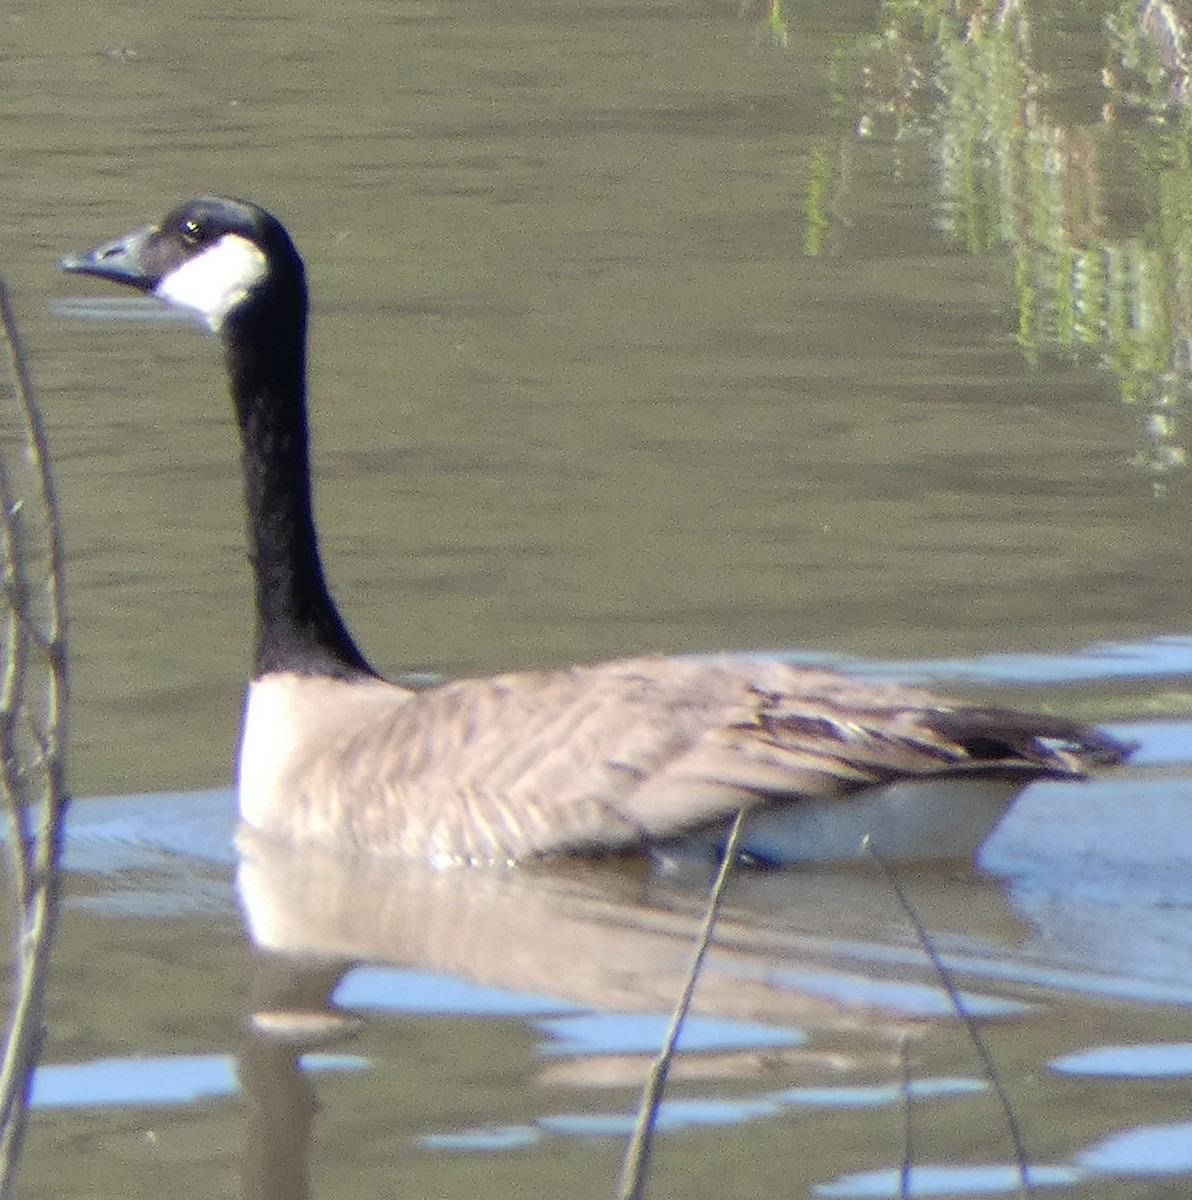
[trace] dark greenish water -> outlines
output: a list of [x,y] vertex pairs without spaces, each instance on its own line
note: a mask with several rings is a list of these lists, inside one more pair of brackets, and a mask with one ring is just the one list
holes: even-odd
[[[909,890],[976,1001],[1035,1161],[1081,1195],[1140,1196],[1187,1183],[1187,1070],[1156,1082],[1137,1058],[1067,1062],[1080,1050],[1189,1041],[1189,497],[1185,463],[1188,182],[1179,118],[1133,70],[1142,35],[1127,14],[1083,3],[996,28],[982,10],[923,21],[869,5],[618,4],[430,3],[79,5],[11,0],[2,16],[6,170],[0,174],[0,267],[13,289],[50,429],[66,529],[76,702],[71,773],[75,793],[114,799],[78,806],[42,1090],[22,1182],[23,1196],[289,1195],[317,1195],[609,1195],[642,1062],[685,956],[696,889],[666,880],[572,877],[527,892],[387,879],[364,912],[337,907],[353,892],[324,871],[296,896],[260,881],[243,915],[273,951],[320,948],[322,975],[250,960],[234,888],[228,795],[228,783],[251,626],[236,459],[216,346],[190,328],[82,303],[103,290],[57,274],[55,259],[150,219],[193,192],[244,194],[273,208],[297,237],[314,284],[312,383],[318,509],[331,578],[359,640],[381,668],[459,674],[640,653],[767,649],[846,656],[866,668],[1125,724],[1145,748],[1135,771],[1084,789],[1033,788],[985,850],[982,874],[909,872]],[[890,1195],[905,1146],[901,1046],[924,1095],[914,1114],[916,1162],[945,1171],[943,1186],[1013,1187],[1004,1176],[945,1174],[1010,1162],[1005,1126],[884,882],[866,872],[822,870],[742,881],[709,990],[703,1054],[691,1055],[656,1167],[655,1196]],[[243,1035],[246,1014],[317,1002],[345,969],[337,999],[365,1019],[283,1049]],[[540,910],[570,914],[562,929],[514,921]],[[379,912],[418,913],[383,940]],[[339,925],[303,919],[303,895]]]

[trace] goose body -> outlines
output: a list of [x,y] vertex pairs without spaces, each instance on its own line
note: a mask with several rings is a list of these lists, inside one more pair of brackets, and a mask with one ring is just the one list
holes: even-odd
[[[924,858],[965,852],[1000,816],[1000,805],[1036,777],[1081,778],[1094,765],[1120,762],[1129,749],[1095,729],[1067,720],[957,701],[758,657],[640,658],[546,672],[523,672],[414,690],[380,678],[358,650],[331,597],[320,562],[311,505],[305,384],[307,296],[303,263],[283,225],[254,204],[220,197],[188,200],[155,224],[61,261],[65,270],[124,283],[198,315],[222,341],[241,440],[256,613],[256,648],[241,737],[238,779],[242,819],[267,835],[350,850],[444,862],[511,862],[546,854],[628,852],[720,830],[741,806],[753,810],[760,857],[772,858],[767,841],[776,823],[788,827],[780,857],[817,858],[856,855],[865,836],[881,832],[886,850]],[[973,801],[982,814],[964,835],[950,830]],[[925,808],[907,797],[921,791],[930,798]]]

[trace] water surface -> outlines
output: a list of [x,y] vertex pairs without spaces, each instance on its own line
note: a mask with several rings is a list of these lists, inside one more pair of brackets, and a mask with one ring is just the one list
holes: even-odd
[[[250,635],[236,457],[215,347],[190,328],[91,304],[93,289],[55,272],[56,257],[128,229],[194,192],[245,194],[276,209],[304,248],[314,285],[313,388],[318,504],[332,579],[354,628],[379,667],[456,674],[650,651],[780,650],[1104,719],[1145,743],[1137,770],[1088,788],[1032,788],[983,852],[984,875],[913,873],[907,886],[985,1023],[1043,1181],[1102,1195],[1138,1195],[1189,1169],[1169,1147],[1186,1135],[1187,1081],[1149,1079],[1138,1064],[1072,1075],[1073,1055],[1188,1041],[1188,596],[1184,257],[1180,125],[1125,67],[1134,35],[1091,5],[1034,13],[1001,44],[975,11],[936,46],[871,5],[616,4],[459,3],[91,6],[15,1],[4,13],[7,169],[0,180],[0,266],[13,286],[52,434],[66,527],[76,693],[72,771],[75,793],[114,798],[78,807],[44,1082],[29,1143],[24,1194],[222,1195],[267,1177],[280,1195],[318,1194],[610,1194],[625,1118],[672,976],[582,978],[578,963],[538,965],[536,981],[475,977],[481,938],[438,960],[343,940],[313,975],[249,956],[235,893],[227,786]],[[902,1044],[916,1088],[914,1159],[945,1186],[1010,1188],[1006,1132],[973,1056],[882,879],[827,870],[745,879],[733,898],[725,962],[755,964],[749,1013],[712,1011],[668,1111],[655,1188],[684,1195],[888,1194],[905,1148]],[[629,877],[566,892],[589,942],[678,963],[698,890]],[[284,1012],[276,988],[361,1010],[287,1045],[243,1033],[249,1011]]]

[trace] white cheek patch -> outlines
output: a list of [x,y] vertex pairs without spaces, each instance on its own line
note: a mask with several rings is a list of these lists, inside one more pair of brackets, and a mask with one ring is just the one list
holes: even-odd
[[252,241],[235,234],[224,234],[210,246],[164,276],[154,289],[154,294],[163,301],[198,314],[212,332],[218,332],[227,316],[267,274],[267,262],[264,254]]

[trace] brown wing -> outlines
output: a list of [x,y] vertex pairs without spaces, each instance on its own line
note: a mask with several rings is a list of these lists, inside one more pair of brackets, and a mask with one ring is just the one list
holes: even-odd
[[630,659],[551,673],[525,673],[456,682],[410,696],[406,692],[364,724],[295,765],[304,809],[322,809],[338,834],[374,851],[446,859],[518,859],[559,850],[621,850],[715,823],[742,806],[844,795],[886,781],[956,772],[1081,776],[1089,764],[1118,762],[1128,750],[1100,732],[1070,722],[1003,709],[956,704],[921,691],[866,683],[765,659]]

